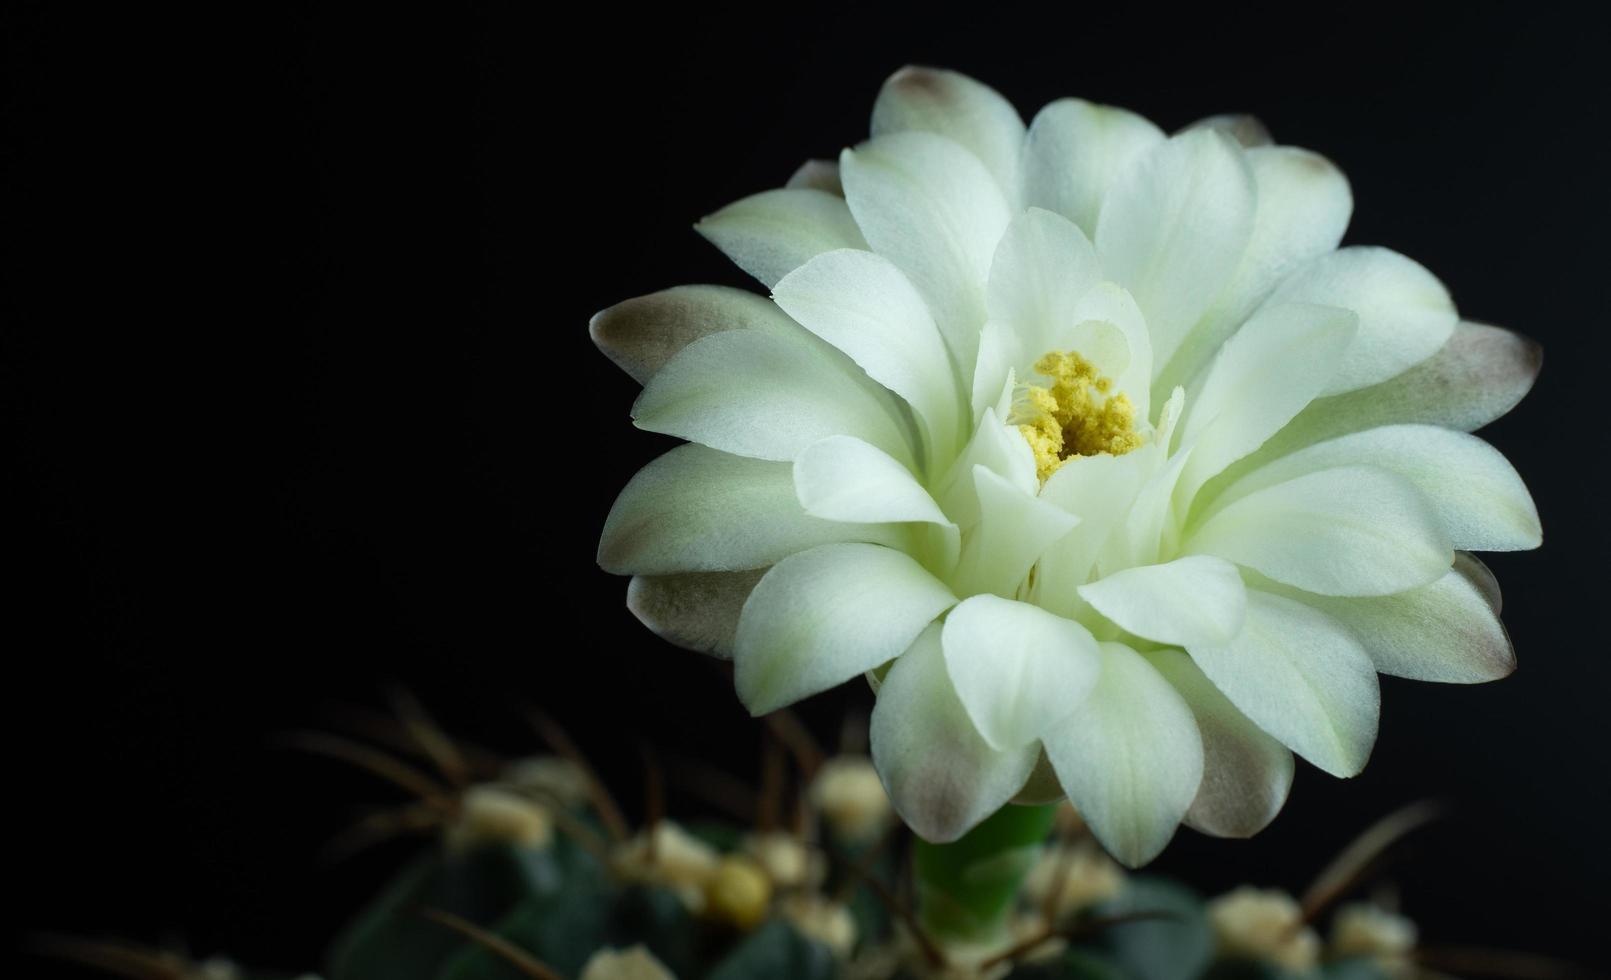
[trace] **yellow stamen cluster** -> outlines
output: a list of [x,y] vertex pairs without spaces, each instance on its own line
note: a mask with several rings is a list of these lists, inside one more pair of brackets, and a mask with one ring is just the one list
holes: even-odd
[[1034,363],[1034,372],[1051,380],[1051,386],[1026,385],[1014,406],[1013,418],[1034,452],[1039,479],[1044,482],[1069,459],[1102,454],[1122,455],[1142,445],[1142,436],[1134,430],[1135,408],[1125,394],[1111,394],[1112,382],[1077,352],[1050,352]]

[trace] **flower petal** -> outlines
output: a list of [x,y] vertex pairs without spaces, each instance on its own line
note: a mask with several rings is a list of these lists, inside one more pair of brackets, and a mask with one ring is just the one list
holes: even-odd
[[786,464],[738,457],[694,444],[673,449],[642,468],[621,492],[606,519],[598,551],[598,564],[612,574],[658,575],[694,571],[732,571],[765,567],[792,553],[830,542],[865,541],[892,543],[901,540],[900,529],[886,525],[836,523],[808,516],[796,500],[791,468]]
[[936,496],[945,512],[962,528],[970,528],[979,521],[981,512],[975,469],[982,465],[1004,479],[1007,483],[1029,495],[1035,494],[1038,482],[1033,452],[1018,430],[1000,423],[993,408],[987,408],[969,443],[941,484]]
[[1148,655],[1150,662],[1165,676],[1191,707],[1203,741],[1204,766],[1202,783],[1184,821],[1198,831],[1221,837],[1248,838],[1263,829],[1277,815],[1288,797],[1295,770],[1292,752],[1253,723],[1220,692],[1185,652],[1165,649]]
[[1105,272],[1132,291],[1147,320],[1156,364],[1164,364],[1229,281],[1239,264],[1252,230],[1256,206],[1255,182],[1239,146],[1213,130],[1199,130],[1178,135],[1155,147],[1118,178],[1103,204],[1094,239]]
[[769,190],[737,201],[698,222],[694,229],[719,248],[739,267],[769,287],[815,255],[838,248],[866,248],[866,243],[843,198],[820,190],[798,187]]
[[1352,309],[1359,317],[1359,331],[1324,394],[1333,395],[1377,384],[1428,358],[1445,345],[1459,320],[1446,288],[1423,267],[1404,256],[1384,248],[1353,246],[1322,255],[1293,272],[1272,294],[1270,303],[1301,302]]
[[1264,147],[1251,150],[1246,155],[1257,189],[1257,204],[1252,232],[1234,278],[1190,332],[1168,365],[1162,365],[1154,390],[1163,391],[1192,383],[1218,350],[1286,275],[1306,262],[1334,250],[1345,231],[1353,207],[1349,183],[1338,168],[1319,155],[1294,147]]
[[959,381],[944,342],[920,294],[890,261],[868,251],[838,250],[817,256],[781,280],[774,289],[774,302],[798,323],[854,360],[869,376],[904,398],[927,424],[929,454],[949,458],[953,453],[961,419]]
[[1191,556],[1166,563],[1125,569],[1078,588],[1079,594],[1104,616],[1131,634],[1161,643],[1183,645],[1196,643],[1225,644],[1240,630],[1245,610],[1245,588],[1235,566],[1221,559],[1205,556]]
[[1185,541],[1186,553],[1212,554],[1256,570],[1280,582],[1325,595],[1357,596],[1390,594],[1433,582],[1451,567],[1454,556],[1436,512],[1415,487],[1401,476],[1372,466],[1344,466],[1309,473],[1248,494],[1212,513]]
[[637,427],[683,438],[739,455],[789,461],[810,444],[833,434],[853,434],[904,460],[913,459],[911,443],[890,408],[849,373],[861,371],[847,361],[843,367],[813,351],[808,345],[821,343],[807,336],[791,340],[754,331],[730,331],[699,339],[667,362],[649,382],[632,408]]
[[1183,698],[1144,657],[1122,644],[1102,643],[1102,669],[1097,685],[1083,705],[1044,739],[1045,749],[1065,790],[1102,845],[1122,863],[1133,868],[1152,860],[1167,844],[1198,791],[1203,774],[1203,746],[1194,717]]
[[1196,399],[1190,402],[1182,434],[1183,444],[1196,447],[1183,477],[1187,501],[1203,483],[1236,460],[1252,452],[1284,426],[1322,390],[1355,332],[1356,318],[1347,310],[1303,305],[1264,305],[1220,350]]
[[1016,329],[1023,346],[1033,358],[1052,349],[1054,333],[1074,325],[1075,308],[1085,291],[1101,278],[1095,251],[1081,229],[1059,214],[1032,207],[1016,216],[1007,228],[992,258],[987,287],[987,309],[991,320],[1009,323]]
[[1050,476],[1040,493],[1042,499],[1081,517],[1080,524],[1042,554],[1037,568],[1035,598],[1037,604],[1061,616],[1074,617],[1085,606],[1076,589],[1088,580],[1099,553],[1124,517],[1149,474],[1155,450],[1150,446],[1119,456],[1105,454],[1071,459]]
[[633,577],[627,591],[627,607],[644,625],[665,640],[683,648],[727,659],[732,657],[738,621],[744,603],[766,568],[732,572],[697,572]]
[[1002,753],[991,748],[976,731],[954,689],[945,665],[939,624],[933,624],[895,662],[880,686],[870,722],[870,752],[895,809],[918,836],[935,843],[952,842],[1010,800],[1027,781],[1040,752],[1036,745]]
[[970,377],[984,314],[984,287],[994,250],[1011,217],[1007,200],[984,164],[957,143],[929,133],[901,132],[878,137],[842,154],[840,163],[848,204],[862,233],[875,251],[894,262],[923,294],[964,375]]
[[1489,551],[1525,550],[1540,546],[1541,529],[1537,510],[1522,480],[1502,454],[1478,437],[1435,426],[1397,425],[1366,430],[1312,445],[1249,473],[1226,489],[1219,501],[1228,501],[1310,472],[1348,465],[1370,465],[1399,474],[1415,486],[1431,503],[1454,549]]
[[1270,132],[1261,120],[1251,114],[1227,113],[1210,116],[1196,121],[1182,128],[1181,132],[1199,129],[1214,129],[1234,140],[1242,146],[1249,149],[1269,146],[1273,142]]
[[989,595],[977,595],[963,601],[947,616],[941,640],[953,685],[979,733],[992,748],[1005,751],[1034,743],[1051,727],[1077,709],[1096,682],[1101,663],[1096,641],[1085,627],[1029,604]]
[[964,595],[983,593],[1013,595],[1041,554],[1081,522],[1078,517],[1017,486],[987,467],[980,465],[973,468],[974,482],[982,518],[965,534],[956,579],[957,589]]
[[785,187],[791,189],[814,189],[843,198],[843,188],[838,165],[834,160],[810,159],[801,165],[786,182]]
[[795,460],[793,473],[798,500],[808,514],[828,520],[863,523],[928,522],[943,524],[951,523],[927,491],[904,465],[870,444],[850,436],[832,436],[808,447]]
[[596,314],[589,323],[590,338],[609,358],[641,384],[645,384],[665,363],[689,344],[709,334],[744,328],[782,335],[798,332],[798,327],[767,298],[729,287],[709,285],[691,285],[675,287],[624,301]]
[[1336,776],[1355,776],[1365,765],[1376,736],[1380,698],[1375,669],[1368,655],[1345,627],[1321,613],[1295,600],[1249,589],[1246,623],[1237,638],[1225,646],[1194,646],[1188,651],[1206,676],[1244,714],[1266,732],[1321,769]]
[[740,699],[754,715],[765,714],[832,687],[898,656],[932,620],[957,601],[947,588],[908,556],[890,548],[860,544],[831,544],[792,555],[777,563],[755,587],[744,607],[735,642],[735,682]]
[[994,176],[1005,195],[1016,194],[1019,157],[1026,129],[1014,106],[992,88],[952,70],[907,66],[894,73],[883,85],[874,104],[870,133],[875,137],[889,133],[908,131],[930,132],[950,139],[972,152]]
[[1023,204],[1055,211],[1074,222],[1089,236],[1095,235],[1100,209],[1115,179],[1146,152],[1164,141],[1164,134],[1147,119],[1126,110],[1069,98],[1051,102],[1034,117],[1026,137],[1023,161]]
[[1389,596],[1345,599],[1306,594],[1283,593],[1318,609],[1345,625],[1366,649],[1379,672],[1416,680],[1466,684],[1487,682],[1507,676],[1515,669],[1515,654],[1505,630],[1483,587],[1484,571],[1468,555],[1460,555],[1451,571],[1431,585]]

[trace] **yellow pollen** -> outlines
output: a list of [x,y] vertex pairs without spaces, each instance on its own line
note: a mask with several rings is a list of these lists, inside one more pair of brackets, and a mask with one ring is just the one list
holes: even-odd
[[1035,372],[1051,380],[1051,386],[1025,385],[1014,404],[1012,418],[1034,452],[1039,479],[1043,482],[1069,459],[1102,454],[1121,455],[1141,446],[1143,439],[1134,429],[1135,408],[1125,394],[1110,394],[1113,383],[1077,352],[1051,352],[1044,355],[1032,366]]

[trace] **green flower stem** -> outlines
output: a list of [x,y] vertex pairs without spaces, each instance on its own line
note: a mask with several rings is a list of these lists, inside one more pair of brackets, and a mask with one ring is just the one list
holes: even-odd
[[1037,858],[1054,822],[1056,806],[1017,806],[1009,804],[953,843],[939,845],[917,840],[914,858],[919,919],[924,928],[939,942],[969,944],[994,942],[1002,938],[1022,882]]

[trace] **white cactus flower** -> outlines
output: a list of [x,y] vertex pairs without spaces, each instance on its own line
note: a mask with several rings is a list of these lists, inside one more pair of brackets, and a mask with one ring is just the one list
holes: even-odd
[[1295,753],[1338,777],[1363,768],[1377,732],[1378,674],[1471,683],[1505,676],[1514,666],[1492,577],[1465,551],[1528,549],[1541,543],[1537,513],[1521,480],[1498,451],[1468,433],[1507,411],[1528,391],[1541,361],[1536,345],[1502,329],[1461,321],[1442,284],[1414,261],[1380,247],[1338,246],[1353,207],[1347,180],[1318,154],[1274,144],[1249,120],[1219,116],[1169,136],[1135,113],[1066,98],[1044,107],[1026,128],[1010,104],[985,85],[948,71],[902,69],[877,96],[870,140],[704,220],[698,230],[772,291],[772,299],[715,285],[679,287],[619,304],[593,319],[593,339],[645,387],[632,412],[637,426],[689,440],[642,469],[608,515],[598,557],[605,570],[630,575],[629,608],[668,640],[734,659],[739,697],[760,715],[865,674],[880,688],[870,730],[874,760],[899,814],[927,839],[950,841],[1010,800],[1068,794],[1107,850],[1132,867],[1156,856],[1182,821],[1210,833],[1243,837],[1263,828],[1286,800]]

